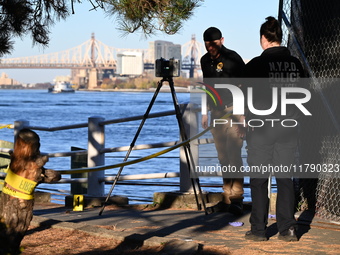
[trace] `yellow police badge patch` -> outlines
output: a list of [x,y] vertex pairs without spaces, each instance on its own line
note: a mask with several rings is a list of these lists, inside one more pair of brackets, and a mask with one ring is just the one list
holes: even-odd
[[223,67],[223,63],[221,62],[220,61],[217,65],[217,69],[216,70],[217,72],[221,72]]

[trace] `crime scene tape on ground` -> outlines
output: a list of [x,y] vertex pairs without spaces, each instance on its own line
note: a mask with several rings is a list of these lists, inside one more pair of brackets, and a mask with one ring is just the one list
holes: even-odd
[[[164,154],[183,146],[196,139],[203,135],[213,128],[213,125],[210,125],[209,127],[196,135],[186,140],[156,153],[134,160],[128,161],[125,162],[112,165],[100,166],[89,168],[77,168],[69,170],[55,170],[61,174],[74,174],[79,173],[90,172],[101,171],[116,168],[123,167],[129,165],[135,164],[141,162],[146,161]],[[225,119],[229,117],[232,113],[233,112],[229,112],[224,115],[221,119]]]

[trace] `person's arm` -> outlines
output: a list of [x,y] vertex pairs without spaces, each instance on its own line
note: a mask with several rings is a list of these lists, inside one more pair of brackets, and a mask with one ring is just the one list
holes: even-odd
[[238,137],[243,138],[241,139],[245,138],[246,134],[247,125],[246,123],[245,116],[243,115],[233,115],[232,117],[235,122],[239,124],[236,124],[236,131],[238,135]]
[[209,121],[208,115],[202,115],[201,122],[202,128],[204,129],[208,128],[209,124],[208,125]]

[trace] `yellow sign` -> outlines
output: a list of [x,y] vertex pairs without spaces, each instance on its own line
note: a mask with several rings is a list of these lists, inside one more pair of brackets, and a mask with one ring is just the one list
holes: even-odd
[[73,198],[73,211],[83,211],[84,207],[84,196],[82,195],[74,195]]

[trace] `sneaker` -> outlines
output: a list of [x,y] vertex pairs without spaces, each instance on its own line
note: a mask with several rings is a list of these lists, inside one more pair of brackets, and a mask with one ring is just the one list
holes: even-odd
[[282,234],[280,233],[278,237],[278,239],[288,242],[298,241],[297,234],[296,236],[296,231],[294,227],[290,227],[286,232],[287,233]]
[[251,232],[253,231],[247,231],[245,235],[245,239],[255,241],[266,241],[269,239],[264,235],[256,235]]

